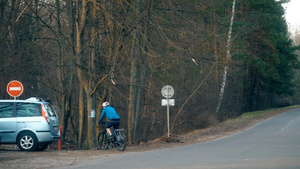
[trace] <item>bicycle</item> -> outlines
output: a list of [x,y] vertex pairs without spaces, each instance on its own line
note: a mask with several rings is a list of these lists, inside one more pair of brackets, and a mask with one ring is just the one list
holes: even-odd
[[98,145],[100,149],[105,150],[106,150],[113,147],[112,145],[113,145],[120,151],[124,151],[126,147],[127,142],[126,139],[125,129],[118,129],[110,128],[113,132],[113,138],[108,138],[109,135],[106,130],[105,126],[105,122],[100,123],[102,124],[102,128],[101,132],[98,135]]

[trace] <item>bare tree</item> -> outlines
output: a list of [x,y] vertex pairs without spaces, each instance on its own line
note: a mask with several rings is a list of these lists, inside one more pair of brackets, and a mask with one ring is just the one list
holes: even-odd
[[[88,57],[86,56],[85,51],[84,45],[85,39],[84,33],[85,33],[87,17],[88,6],[88,2],[87,0],[83,0],[83,1],[78,2],[77,7],[78,14],[77,12],[76,21],[76,45],[75,49],[76,53],[75,59],[76,57],[76,69],[78,78],[80,82],[80,84],[83,88],[85,97],[86,97],[86,109],[85,111],[81,110],[80,114],[81,116],[85,115],[87,118],[87,142],[88,148],[96,147],[95,146],[95,131],[94,129],[95,119],[90,116],[90,112],[92,111],[93,107],[93,102],[92,95],[93,87],[92,85],[93,81],[92,74],[93,76],[94,64],[94,59],[95,59],[93,54]],[[96,3],[91,4],[94,6],[95,4]],[[90,35],[93,36],[95,35]]]

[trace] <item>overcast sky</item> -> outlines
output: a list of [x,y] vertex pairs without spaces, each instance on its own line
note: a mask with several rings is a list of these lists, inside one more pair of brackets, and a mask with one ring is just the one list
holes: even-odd
[[291,26],[295,26],[300,27],[300,0],[290,0],[290,2],[289,3],[284,5],[285,9],[286,9],[286,13],[285,15],[287,23],[293,25]]

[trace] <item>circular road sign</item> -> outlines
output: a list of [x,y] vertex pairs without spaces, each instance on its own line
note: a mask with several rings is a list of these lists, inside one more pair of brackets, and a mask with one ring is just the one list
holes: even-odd
[[9,82],[7,86],[7,91],[9,95],[13,97],[17,97],[21,95],[23,92],[23,87],[22,83],[16,80],[12,80],[14,81]]
[[171,85],[167,85],[163,87],[161,91],[163,96],[166,98],[171,98],[174,94],[174,89]]

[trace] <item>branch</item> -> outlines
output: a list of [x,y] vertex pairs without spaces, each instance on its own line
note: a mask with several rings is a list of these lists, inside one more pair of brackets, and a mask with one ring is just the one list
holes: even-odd
[[200,84],[198,86],[194,91],[187,99],[178,111],[177,114],[176,114],[172,124],[172,129],[173,131],[174,124],[178,116],[182,111],[182,110],[186,104],[198,90],[206,80],[209,76],[211,73],[217,62],[215,62],[212,66],[210,70],[204,79],[205,80],[202,80]]
[[94,89],[90,94],[91,97],[95,92],[100,83],[102,83],[107,76],[108,78],[108,74],[104,76],[97,82],[97,83],[94,88]]

